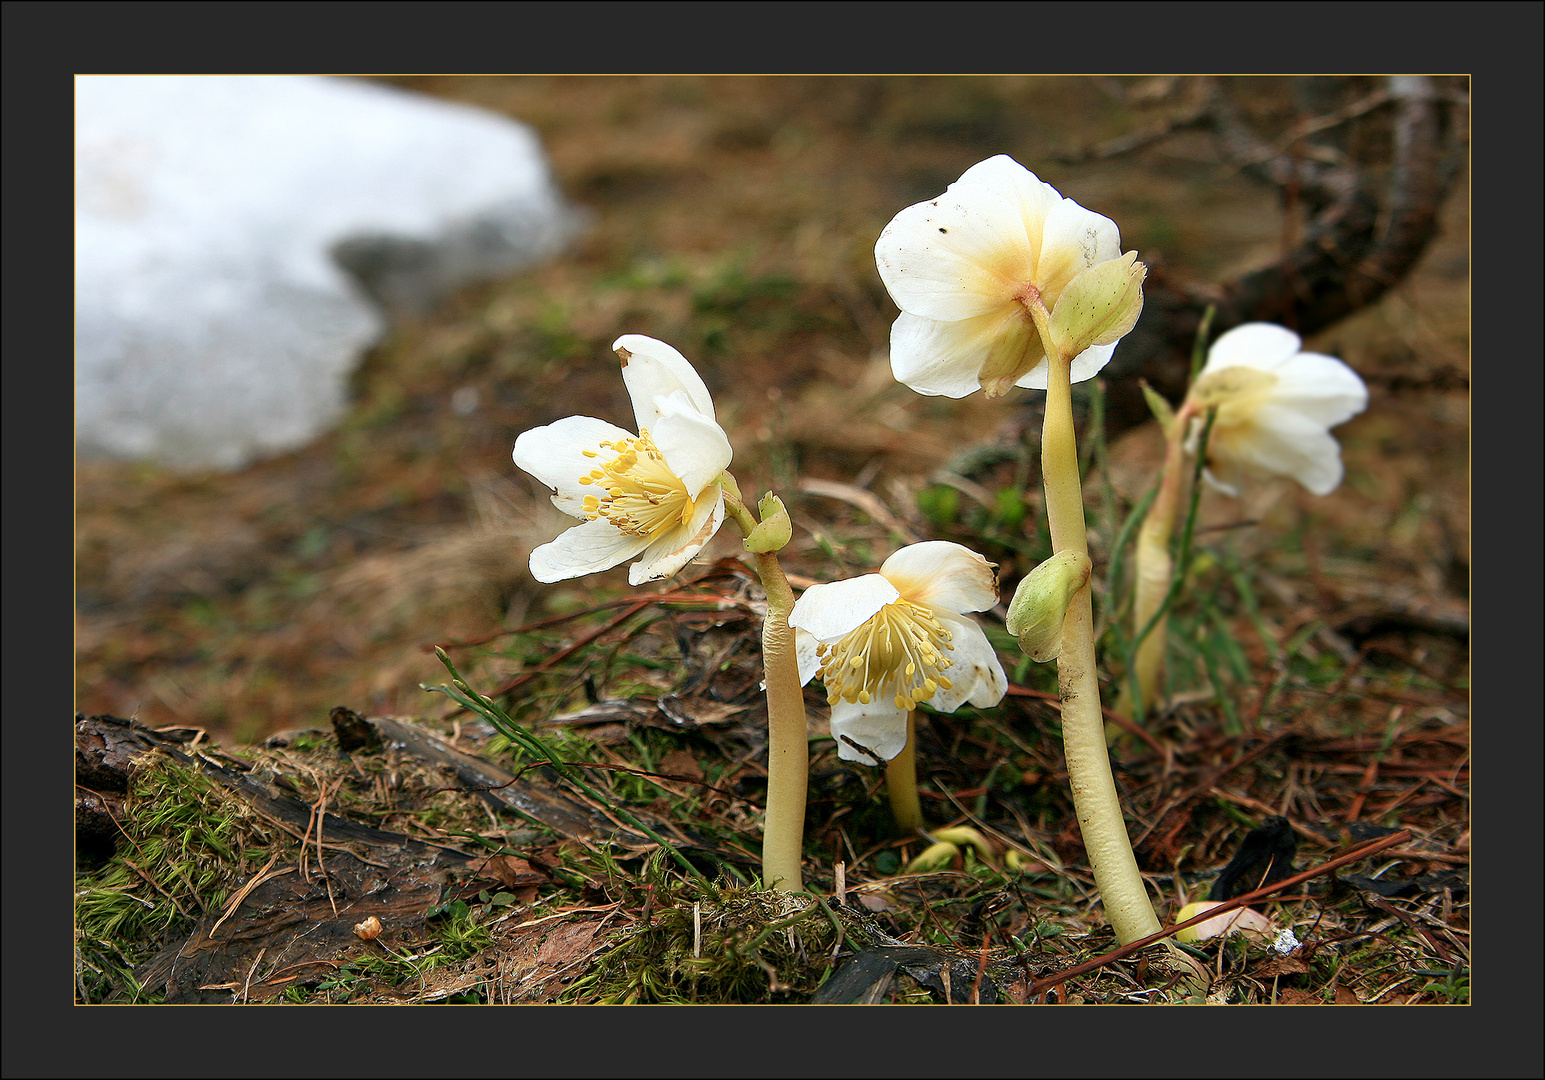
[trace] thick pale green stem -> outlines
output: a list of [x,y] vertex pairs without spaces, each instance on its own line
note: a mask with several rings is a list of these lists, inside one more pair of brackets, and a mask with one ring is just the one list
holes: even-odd
[[905,837],[922,831],[922,819],[916,775],[915,753],[916,735],[915,713],[909,713],[907,741],[903,751],[886,764],[886,781],[889,800],[898,829]]
[[789,892],[802,890],[801,854],[809,769],[807,724],[793,634],[788,622],[795,598],[774,553],[756,554],[757,566],[769,604],[763,631],[763,652],[769,725],[768,786],[763,845],[763,880],[768,888]]
[[[1067,614],[1058,666],[1065,755],[1075,808],[1088,857],[1109,921],[1122,944],[1158,931],[1160,927],[1135,862],[1109,764],[1097,677],[1091,591],[1087,586],[1074,595]],[[1089,554],[1071,404],[1071,357],[1051,356],[1042,443],[1042,471],[1054,554],[1067,549]],[[1051,342],[1045,311],[1038,298],[1026,305],[1042,332],[1042,341]]]
[[[1136,548],[1133,617],[1133,638],[1141,634],[1163,605],[1169,591],[1173,575],[1173,561],[1170,551],[1170,542],[1180,501],[1184,468],[1184,428],[1189,416],[1187,412],[1172,424],[1166,439],[1166,454],[1158,492],[1142,524]],[[1150,710],[1155,700],[1165,652],[1167,620],[1167,615],[1159,620],[1139,643],[1134,661],[1137,690],[1135,696],[1129,680],[1124,682],[1114,712],[1128,718],[1140,718]]]
[[[791,893],[802,889],[801,853],[808,784],[808,734],[793,631],[787,621],[796,599],[774,551],[755,553],[756,567],[767,598],[768,610],[763,629],[763,656],[768,712],[768,787],[764,823],[762,874],[765,887]],[[756,523],[735,492],[726,486],[726,509],[749,537]]]

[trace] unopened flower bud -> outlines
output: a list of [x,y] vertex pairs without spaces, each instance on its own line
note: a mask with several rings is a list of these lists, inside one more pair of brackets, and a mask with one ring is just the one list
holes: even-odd
[[1166,436],[1170,436],[1175,420],[1174,408],[1143,379],[1140,384],[1146,402],[1154,416],[1158,421]]
[[1134,251],[1090,267],[1073,277],[1056,302],[1050,321],[1051,336],[1058,350],[1065,356],[1076,356],[1088,348],[1114,343],[1131,330],[1140,315],[1143,304],[1142,285],[1146,275],[1146,266],[1137,260]]
[[783,503],[776,495],[767,492],[758,503],[758,513],[761,519],[745,539],[745,549],[754,553],[765,553],[780,550],[788,543],[792,535],[791,520]]
[[1066,550],[1056,554],[1038,566],[1020,582],[1009,608],[1006,624],[1009,631],[1017,637],[1022,651],[1039,663],[1058,658],[1062,647],[1063,625],[1068,607],[1075,594],[1087,584],[1092,568],[1089,557],[1082,552]]

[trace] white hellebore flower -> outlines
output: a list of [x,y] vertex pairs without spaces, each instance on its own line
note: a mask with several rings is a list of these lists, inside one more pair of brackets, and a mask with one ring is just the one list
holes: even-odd
[[879,274],[902,312],[891,329],[891,360],[895,378],[921,393],[959,398],[981,389],[996,397],[1014,386],[1045,390],[1048,376],[1048,348],[1025,306],[1036,295],[1052,315],[1050,330],[1058,345],[1075,352],[1070,375],[1074,383],[1090,379],[1108,363],[1118,340],[1132,328],[1141,310],[1141,283],[1147,270],[1132,251],[1122,256],[1116,223],[1069,200],[1008,156],[998,155],[969,168],[941,197],[903,209],[881,234],[875,249]]
[[1326,495],[1338,487],[1343,475],[1339,444],[1328,430],[1365,410],[1369,398],[1361,378],[1343,361],[1330,356],[1300,351],[1301,338],[1285,327],[1267,323],[1247,323],[1219,336],[1188,396],[1195,407],[1218,409],[1207,446],[1207,478],[1214,486],[1234,496],[1253,475],[1291,477],[1315,495]]
[[586,520],[533,551],[529,565],[537,581],[552,582],[601,571],[639,555],[629,570],[629,583],[636,585],[676,573],[712,538],[724,520],[723,491],[715,482],[731,462],[732,450],[726,434],[716,421],[713,403],[703,381],[680,352],[658,340],[639,335],[623,335],[614,344],[639,427],[636,435],[599,419],[577,415],[520,434],[513,449],[514,463],[554,490],[552,501],[561,511]]
[[902,548],[888,558],[877,573],[808,588],[795,604],[788,621],[795,628],[801,681],[806,683],[819,672],[831,704],[831,730],[843,759],[875,763],[859,746],[888,761],[896,757],[906,745],[909,712],[923,700],[939,711],[953,711],[966,701],[981,708],[997,704],[1007,692],[1007,680],[996,654],[979,625],[962,613],[990,609],[998,600],[993,564],[959,544],[932,540]]

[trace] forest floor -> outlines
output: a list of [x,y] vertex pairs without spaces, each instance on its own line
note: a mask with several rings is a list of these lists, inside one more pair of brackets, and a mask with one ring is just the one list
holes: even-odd
[[[413,88],[507,113],[536,127],[564,193],[593,216],[571,253],[521,274],[465,290],[432,314],[399,322],[356,374],[354,405],[337,430],[308,447],[231,474],[174,474],[147,465],[77,464],[77,714],[138,720],[132,741],[156,763],[120,771],[108,810],[131,845],[82,846],[77,885],[77,991],[81,1000],[804,1001],[841,974],[876,1000],[1147,1000],[1153,993],[1134,958],[1065,973],[1114,949],[1084,858],[1062,763],[1053,673],[1022,658],[998,611],[982,615],[1013,685],[1001,708],[918,717],[918,775],[929,825],[974,827],[986,842],[934,870],[907,870],[928,841],[894,834],[880,771],[838,761],[819,689],[809,688],[812,764],[805,853],[810,901],[781,907],[748,886],[757,866],[765,756],[756,585],[728,528],[677,579],[630,591],[623,569],[544,587],[526,569],[529,551],[570,524],[509,458],[518,433],[575,413],[632,423],[610,342],[628,332],[667,340],[694,362],[714,395],[745,494],[780,493],[796,525],[783,560],[797,586],[870,571],[895,548],[918,539],[955,539],[997,563],[1004,595],[1048,550],[1036,468],[1033,395],[925,399],[893,381],[886,356],[894,308],[874,270],[873,242],[897,210],[939,193],[970,164],[1003,151],[1121,227],[1123,243],[1162,274],[1214,283],[1271,260],[1288,230],[1279,198],[1228,168],[1194,131],[1075,165],[1080,150],[1161,121],[1175,88],[1150,79],[526,78],[402,79]],[[1112,752],[1138,859],[1166,918],[1205,893],[1251,829],[1286,818],[1302,871],[1384,837],[1393,845],[1264,905],[1303,945],[1286,953],[1239,938],[1197,946],[1219,1001],[1453,1003],[1469,1001],[1469,193],[1460,183],[1418,268],[1377,302],[1305,343],[1347,361],[1369,384],[1370,408],[1338,429],[1347,479],[1324,498],[1285,483],[1200,500],[1197,564],[1172,620],[1166,706]],[[461,853],[376,937],[347,935],[290,972],[262,953],[195,986],[156,962],[165,949],[218,940],[220,921],[290,868],[317,904],[372,886],[328,862],[314,825],[331,817]],[[1114,627],[1124,595],[1107,585],[1123,524],[1156,475],[1161,443],[1151,423],[1111,438],[1084,430],[1098,619]],[[468,682],[535,734],[584,784],[430,687],[448,683],[438,644]],[[339,746],[336,706],[388,725],[411,721],[441,739],[416,757],[401,741]],[[446,764],[457,752],[478,757],[548,800],[519,816]],[[1285,81],[1258,79],[1239,89],[1263,125],[1293,122]],[[175,821],[181,846],[146,852]],[[294,824],[279,803],[314,809]]]

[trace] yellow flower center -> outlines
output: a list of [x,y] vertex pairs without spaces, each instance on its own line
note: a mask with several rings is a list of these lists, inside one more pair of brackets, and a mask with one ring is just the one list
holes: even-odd
[[585,456],[600,459],[604,451],[611,451],[614,456],[577,480],[583,486],[595,485],[602,494],[584,496],[583,507],[588,520],[605,518],[623,533],[654,537],[670,527],[691,522],[696,507],[682,480],[671,471],[646,429],[637,437],[601,442],[601,451],[583,450]]
[[939,688],[949,689],[953,683],[941,673],[953,663],[943,652],[952,651],[951,634],[927,607],[901,598],[887,605],[851,633],[832,643],[819,645],[820,673],[831,703],[841,700],[868,705],[875,698],[892,700],[897,708],[909,710],[934,696]]
[[1217,406],[1218,412],[1215,426],[1222,428],[1235,427],[1250,423],[1256,412],[1269,398],[1279,379],[1275,374],[1246,366],[1234,366],[1217,370],[1202,376],[1191,390],[1190,397],[1203,410]]

